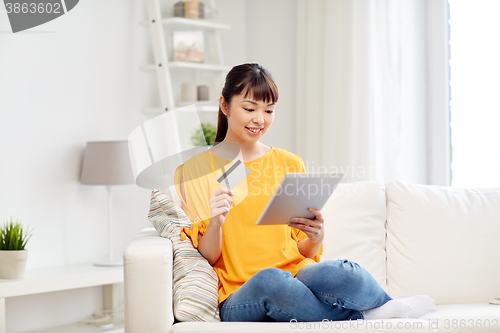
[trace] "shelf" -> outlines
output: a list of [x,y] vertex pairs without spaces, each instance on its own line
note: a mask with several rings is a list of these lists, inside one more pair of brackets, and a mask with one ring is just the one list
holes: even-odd
[[219,109],[219,105],[212,102],[206,102],[201,101],[197,102],[178,102],[177,105],[179,108],[190,105],[195,105],[197,110],[199,111],[208,112],[217,112]]
[[232,68],[230,67],[221,65],[211,64],[200,63],[186,62],[170,62],[169,65],[170,68],[184,68],[204,70],[215,71],[230,72],[228,71]]
[[162,108],[158,107],[159,108],[143,108],[141,111],[142,113],[147,114],[160,114],[168,111],[163,111]]
[[[177,105],[176,109],[179,108],[190,105],[195,104],[196,106],[197,111],[202,112],[218,112],[219,108],[219,106],[217,105],[192,102],[182,102]],[[154,108],[144,108],[143,107],[142,112],[146,114],[160,114],[165,112],[160,107],[156,107]]]
[[[180,29],[192,28],[193,27],[207,29],[219,29],[228,30],[230,29],[230,25],[215,22],[204,19],[191,19],[179,17],[173,17],[169,18],[165,18],[161,20],[162,24],[168,26],[169,28]],[[141,25],[146,26],[152,24],[146,20],[144,20],[139,22]]]
[[[231,68],[227,66],[212,64],[199,63],[187,62],[169,62],[168,67],[173,69],[177,68],[190,69],[204,70],[211,71],[217,71],[228,72]],[[146,71],[151,71],[156,69],[160,67],[153,64],[149,64],[145,65],[141,65],[140,69]]]
[[23,332],[26,333],[124,333],[124,324],[119,325],[115,325],[111,328],[98,328],[90,325],[72,324],[73,325],[68,325],[53,327],[33,331]]
[[27,270],[24,279],[15,280],[5,279],[0,279],[0,298],[4,298],[18,296],[57,291],[88,287],[119,283],[123,282],[123,267],[97,267],[90,264],[86,265],[68,266],[62,267],[31,270]]
[[[81,265],[72,265],[49,268],[27,270],[24,279],[0,279],[0,332],[5,332],[5,299],[11,297],[21,296],[90,287],[102,286],[103,290],[103,309],[109,309],[114,306],[118,290],[114,291],[124,279],[123,267],[97,267],[91,264],[83,264]],[[98,333],[102,332],[115,333],[124,333],[123,325],[119,325],[109,328],[99,328],[89,325],[78,324],[68,325],[48,328],[40,330],[29,331],[39,333],[70,333],[74,332],[85,333]]]

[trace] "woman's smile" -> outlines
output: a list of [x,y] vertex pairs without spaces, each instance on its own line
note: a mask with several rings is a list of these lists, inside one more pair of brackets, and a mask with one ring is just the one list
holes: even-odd
[[257,136],[255,135],[260,135],[260,134],[262,130],[262,128],[248,127],[244,127],[248,130],[247,131],[250,135]]

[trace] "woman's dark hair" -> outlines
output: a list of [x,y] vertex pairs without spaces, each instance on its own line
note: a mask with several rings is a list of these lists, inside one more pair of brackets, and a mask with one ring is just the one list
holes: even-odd
[[[229,106],[233,97],[244,92],[244,99],[250,94],[254,100],[259,101],[276,103],[278,100],[278,89],[270,73],[260,65],[255,63],[246,63],[232,68],[226,76],[225,84],[222,90],[222,95]],[[219,106],[217,130],[215,143],[222,142],[226,136],[228,128],[228,123],[227,118]]]

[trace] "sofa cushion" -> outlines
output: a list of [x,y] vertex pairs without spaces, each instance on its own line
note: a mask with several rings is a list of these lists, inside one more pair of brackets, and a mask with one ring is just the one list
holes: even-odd
[[418,319],[429,321],[428,327],[437,328],[444,332],[454,331],[455,332],[500,332],[500,306],[481,303],[475,303],[471,304],[461,304],[437,305],[438,311],[429,313]]
[[434,298],[437,304],[476,303],[487,303],[500,293],[500,262],[499,240],[500,230],[500,188],[466,189],[436,186],[416,185],[396,181],[386,185],[387,203],[387,283],[389,295],[394,298],[404,297],[419,294],[426,294]]
[[172,326],[170,333],[182,333],[235,332],[261,333],[294,332],[323,333],[326,332],[335,332],[378,333],[398,332],[413,333],[425,333],[438,332],[438,330],[428,327],[428,321],[417,319],[381,319],[379,320],[357,320],[335,321],[309,322],[231,322],[209,323],[178,323]]
[[173,306],[175,318],[180,321],[220,321],[218,306],[218,277],[212,267],[204,257],[194,248],[190,239],[180,240],[180,230],[184,228],[190,228],[191,222],[180,206],[164,193],[153,189],[148,217],[160,236],[168,238],[172,241],[173,253]]
[[321,211],[325,222],[325,235],[321,260],[347,259],[358,263],[370,273],[383,289],[387,291],[386,286],[385,228],[386,214],[386,205],[385,188],[383,184],[371,181],[339,184],[332,196]]

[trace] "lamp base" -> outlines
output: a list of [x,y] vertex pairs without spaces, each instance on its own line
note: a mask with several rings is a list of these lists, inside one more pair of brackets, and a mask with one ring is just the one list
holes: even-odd
[[95,261],[94,266],[105,267],[118,267],[123,266],[123,262],[113,261],[103,261],[101,262],[96,262]]

